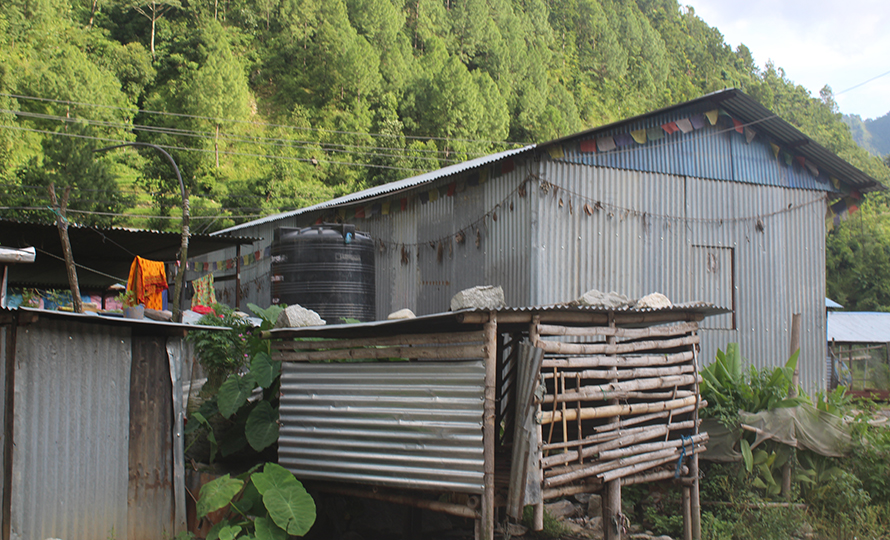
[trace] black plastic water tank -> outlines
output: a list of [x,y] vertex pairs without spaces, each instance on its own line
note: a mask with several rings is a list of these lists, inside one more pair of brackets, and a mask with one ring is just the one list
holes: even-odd
[[305,228],[279,228],[275,230],[271,251],[271,284],[272,304],[300,305],[315,311],[329,324],[336,324],[347,318],[368,321],[376,319],[375,262],[374,242],[367,234],[356,232],[354,225],[338,224],[323,224]]

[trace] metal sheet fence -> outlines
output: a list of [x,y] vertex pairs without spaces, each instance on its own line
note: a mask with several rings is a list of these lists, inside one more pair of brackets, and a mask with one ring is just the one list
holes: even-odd
[[484,371],[483,361],[457,362],[389,362],[314,364],[285,362],[282,375],[281,429],[279,440],[279,462],[301,479],[357,482],[403,488],[432,489],[480,494],[483,489],[483,459],[482,426]]

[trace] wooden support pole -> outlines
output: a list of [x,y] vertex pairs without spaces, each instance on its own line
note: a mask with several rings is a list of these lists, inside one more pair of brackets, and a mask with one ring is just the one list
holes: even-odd
[[57,200],[54,184],[50,183],[48,190],[53,208],[56,213],[56,222],[60,237],[67,275],[72,296],[72,304],[74,312],[79,313],[83,313],[83,306],[80,294],[77,273],[68,234],[68,221],[66,217],[67,206],[71,188],[67,185],[60,204]]
[[[534,504],[532,530],[537,531],[542,531],[544,526],[544,506],[543,501]],[[540,464],[543,457],[541,445],[543,442],[543,428],[541,424],[537,424],[538,438],[539,445],[535,452],[537,457],[538,479],[543,488],[543,470]],[[539,339],[539,327],[541,323],[541,317],[539,313],[532,317],[529,332],[529,339],[532,344],[536,343]],[[541,415],[541,407],[538,403],[538,415]]]
[[[621,494],[621,485],[620,480],[607,481],[605,485],[602,509],[603,513],[603,522],[604,540],[621,540],[623,529]],[[600,350],[592,350],[586,345],[576,346],[582,354],[595,354],[599,353],[612,354],[618,354],[624,352],[630,352],[634,349],[626,350],[617,345],[617,337],[613,334],[607,338],[607,344],[605,348]],[[617,330],[614,312],[609,312],[609,327]],[[609,408],[613,409],[620,407],[618,398],[609,399]],[[616,422],[620,420],[621,413],[617,409],[611,419]],[[577,414],[580,418],[584,409],[578,408]],[[613,385],[617,385],[618,379],[614,377],[611,381]]]
[[492,311],[488,322],[484,324],[485,344],[484,353],[485,365],[483,416],[483,484],[484,484],[481,509],[481,522],[480,537],[476,540],[494,540],[495,510],[495,495],[494,484],[496,431],[495,426],[495,392],[498,344],[497,319],[497,313]]
[[[792,315],[791,328],[790,351],[789,357],[800,350],[801,318],[801,313],[795,313]],[[790,500],[791,496],[791,482],[792,470],[791,459],[783,465],[782,474],[781,495],[785,498]],[[800,358],[799,358],[794,370],[791,383],[789,386],[788,398],[793,398],[798,396]]]
[[[652,412],[667,411],[695,404],[696,396],[690,396],[685,398],[651,403],[643,403],[624,405],[619,404],[593,408],[582,408],[579,413],[582,419],[604,418],[625,415],[642,414]],[[563,412],[559,411],[541,411],[541,425],[561,421]],[[578,410],[567,410],[565,414],[569,420],[574,420],[578,414]]]
[[692,520],[691,497],[691,488],[687,486],[682,486],[682,504],[683,526],[683,540],[693,540],[692,529]]

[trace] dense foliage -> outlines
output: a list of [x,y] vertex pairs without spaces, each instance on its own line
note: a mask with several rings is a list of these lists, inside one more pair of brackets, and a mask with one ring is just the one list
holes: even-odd
[[131,140],[165,145],[179,164],[188,187],[197,231],[211,230],[258,215],[290,209],[509,147],[513,143],[540,142],[731,86],[741,88],[835,152],[883,180],[887,171],[857,148],[835,108],[828,88],[816,99],[771,64],[759,70],[745,46],[732,51],[720,34],[675,0],[235,0],[211,3],[189,0],[10,0],[0,3],[0,183],[4,215],[47,220],[45,185],[76,187],[70,206],[79,222],[138,225],[174,229],[180,190],[168,162],[148,148],[92,154],[96,148]]

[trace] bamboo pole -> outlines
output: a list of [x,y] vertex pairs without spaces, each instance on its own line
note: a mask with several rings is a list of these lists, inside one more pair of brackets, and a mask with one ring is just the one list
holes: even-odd
[[[618,422],[606,424],[600,426],[594,427],[594,431],[598,433],[602,433],[614,430],[660,418],[668,418],[671,413],[676,415],[694,412],[696,405],[693,404],[675,409],[665,411],[642,415],[632,418],[621,418]],[[700,400],[700,406],[703,408],[707,406],[707,400]]]
[[[675,470],[667,470],[640,474],[621,478],[621,482],[622,486],[661,481],[673,479],[676,473]],[[680,476],[688,474],[689,470],[685,465],[681,467]]]
[[548,368],[554,367],[565,368],[632,367],[649,367],[659,365],[673,365],[691,361],[694,355],[690,350],[685,352],[660,355],[626,356],[613,356],[601,355],[586,357],[562,358],[555,358],[545,359],[543,367]]
[[[580,415],[582,419],[590,419],[629,415],[633,415],[661,411],[666,411],[683,407],[694,404],[696,400],[694,396],[679,399],[661,402],[632,404],[624,405],[612,405],[594,408],[581,408]],[[557,421],[561,421],[562,412],[558,411],[554,412],[546,411],[542,411],[540,424],[548,424]],[[570,420],[575,419],[577,411],[570,410],[565,413]]]
[[585,344],[540,340],[534,346],[544,349],[545,353],[585,355],[590,354],[623,354],[656,349],[667,349],[698,344],[701,339],[696,335],[660,341],[644,341],[616,344]]
[[[795,313],[792,315],[791,330],[790,355],[797,353],[800,349],[801,317],[801,313]],[[781,495],[787,499],[791,499],[791,492],[792,460],[790,460],[783,465],[782,474]],[[797,397],[798,393],[799,379],[799,357],[793,373],[791,383],[789,387],[788,397],[791,398]]]
[[465,343],[483,343],[485,338],[484,332],[460,332],[456,333],[408,334],[389,336],[349,339],[337,339],[317,341],[272,341],[272,350],[316,350],[346,348],[369,347],[400,345],[419,345]]
[[654,337],[685,335],[698,329],[698,322],[688,322],[675,325],[651,327],[640,329],[636,329],[612,327],[571,327],[551,325],[540,325],[540,332],[542,336],[583,336],[587,337],[600,336],[611,336],[628,339],[640,339]]
[[[621,514],[621,487],[620,482],[610,482],[605,484],[605,493],[606,497],[602,506],[603,512],[603,520],[604,540],[621,540],[623,526],[618,521]],[[609,313],[609,327],[617,330],[614,311]],[[617,342],[617,335],[607,337],[607,346],[611,347],[615,347]],[[609,405],[613,407],[618,406],[619,402],[615,397],[609,400]],[[583,409],[579,407],[576,412],[578,418],[581,417]],[[617,378],[611,378],[611,385],[618,385]],[[616,413],[614,420],[620,421],[620,415]]]
[[703,443],[708,441],[709,437],[707,433],[701,433],[691,437],[690,439],[679,439],[627,446],[613,450],[601,451],[598,457],[601,460],[607,460],[620,459],[629,456],[652,452],[668,448],[681,448],[688,445],[691,446]]
[[335,360],[395,358],[426,359],[436,360],[465,359],[479,359],[485,356],[484,346],[480,344],[449,347],[400,347],[378,348],[361,348],[334,350],[310,351],[281,351],[272,353],[273,360],[280,361],[314,361]]
[[[691,527],[693,540],[701,540],[701,519],[700,496],[699,471],[698,464],[699,457],[698,453],[694,453],[691,460],[690,471],[690,475],[693,480],[690,493],[691,516],[692,522]],[[696,396],[696,406],[692,416],[696,422],[695,433],[699,433],[699,410],[707,405],[705,401],[701,400],[699,383],[697,381],[694,388]],[[693,364],[696,369],[695,373],[698,377],[698,349],[694,346],[692,351],[694,356]]]
[[[635,427],[617,430],[612,430],[594,434],[579,440],[571,441],[567,443],[557,443],[544,446],[544,450],[554,450],[574,447],[613,440],[618,438],[650,429],[653,426],[643,426],[641,427]],[[693,428],[693,423],[691,421],[666,424],[670,430]]]
[[494,540],[495,506],[494,478],[495,464],[495,390],[497,363],[497,313],[492,311],[488,322],[484,324],[485,344],[484,355],[485,365],[483,416],[483,492],[481,512],[481,540]]
[[584,357],[550,358],[545,360],[544,367],[572,368],[574,369],[620,367],[626,368],[662,366],[669,366],[689,362],[693,357],[692,352],[686,351],[679,353],[656,355],[639,355],[635,356],[609,355],[597,355]]
[[602,484],[598,479],[592,478],[594,479],[585,479],[584,483],[565,486],[561,486],[556,488],[545,490],[543,492],[543,500],[549,500],[569,496],[581,493],[587,493],[601,489]]
[[[662,368],[641,368],[625,370],[619,370],[615,369],[607,370],[585,370],[574,373],[582,379],[632,379],[671,376],[685,374],[694,372],[693,365],[682,365]],[[545,378],[550,378],[550,375],[545,375]]]
[[692,540],[692,520],[691,497],[691,487],[683,485],[681,489],[682,495],[683,534],[683,540]]
[[542,467],[547,468],[563,463],[568,463],[579,458],[594,457],[598,460],[607,460],[613,458],[603,456],[608,452],[621,447],[667,435],[670,431],[693,428],[694,422],[690,420],[670,425],[648,426],[634,429],[632,433],[627,433],[596,445],[547,457],[542,460]]
[[[542,531],[544,526],[544,505],[542,496],[542,501],[535,503],[533,507],[533,517],[532,530],[537,531]],[[540,339],[538,328],[541,322],[540,314],[536,314],[531,319],[531,323],[529,329],[529,339],[532,344],[536,343]],[[536,450],[537,463],[540,464],[542,457],[543,428],[542,424],[537,424],[537,430],[539,446]],[[537,473],[537,477],[543,489],[543,469],[539,467]],[[542,412],[541,405],[537,403],[537,415],[539,416]]]
[[568,392],[557,395],[545,395],[543,401],[545,403],[581,400],[588,401],[597,400],[616,399],[609,394],[633,391],[659,389],[691,385],[698,381],[694,375],[674,376],[631,380],[624,382],[617,382],[601,385],[583,387],[580,392],[576,391]]
[[[654,452],[650,454],[651,460],[644,459],[646,455],[635,456],[626,460],[635,462],[625,467],[616,468],[597,474],[605,483],[619,478],[637,473],[641,471],[650,469],[669,462],[675,462],[681,455],[680,451],[676,449],[671,449],[660,452]],[[692,451],[695,455],[705,450],[704,446],[695,446]]]

